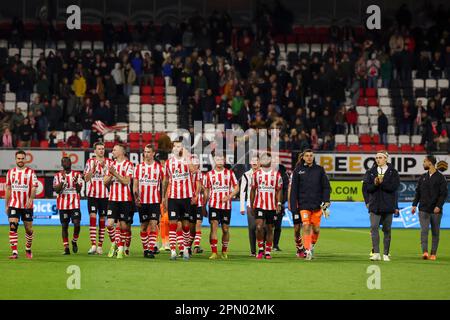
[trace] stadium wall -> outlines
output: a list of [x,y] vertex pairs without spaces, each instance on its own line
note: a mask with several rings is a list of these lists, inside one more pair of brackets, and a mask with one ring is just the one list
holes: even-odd
[[[322,227],[329,228],[369,228],[369,219],[368,212],[363,202],[333,202],[330,209],[331,213],[329,219],[322,218]],[[34,225],[60,225],[59,218],[56,209],[56,199],[36,199],[34,202]],[[418,215],[411,215],[411,202],[401,202],[399,205],[400,213],[393,221],[393,228],[403,229],[408,228],[420,228]],[[243,227],[247,226],[247,219],[245,215],[241,215],[239,201],[233,201],[232,208],[231,226],[239,227]],[[444,213],[441,224],[441,228],[450,228],[450,203],[444,204]],[[87,200],[81,200],[82,219],[81,223],[85,226],[89,226],[89,215],[87,209]],[[282,227],[293,227],[292,216],[289,210],[285,209],[286,214],[284,215]],[[7,217],[3,212],[0,216],[0,225],[6,225],[8,222]],[[138,214],[135,213],[133,226],[139,226],[139,221]],[[3,198],[0,202],[0,208],[6,207]],[[204,219],[203,226],[209,226],[207,219]]]

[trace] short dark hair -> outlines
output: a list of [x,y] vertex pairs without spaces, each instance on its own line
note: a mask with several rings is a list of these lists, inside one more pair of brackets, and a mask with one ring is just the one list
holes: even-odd
[[428,155],[427,154],[426,159],[432,163],[434,167],[435,164],[436,166],[437,161],[435,156],[433,155]]
[[152,144],[148,144],[146,145],[145,145],[144,149],[147,148],[148,149],[152,149],[150,150],[155,151],[155,149],[153,145]]
[[94,148],[95,150],[97,146],[105,146],[103,142],[99,141],[100,142],[95,142],[93,146]]
[[25,156],[26,158],[26,154],[25,151],[21,150],[19,150],[15,153],[15,157],[17,157],[17,155],[21,154]]

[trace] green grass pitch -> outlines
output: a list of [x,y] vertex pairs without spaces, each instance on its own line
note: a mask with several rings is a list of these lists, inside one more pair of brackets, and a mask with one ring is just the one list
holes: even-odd
[[[24,229],[20,225],[19,238],[20,259],[9,261],[8,227],[3,225],[0,229],[0,299],[299,299],[450,299],[450,230],[442,230],[438,261],[425,261],[420,259],[419,230],[393,230],[391,251],[392,261],[371,263],[368,258],[371,246],[368,229],[323,229],[316,250],[316,258],[312,261],[304,261],[296,258],[293,241],[293,228],[283,228],[280,246],[283,252],[274,252],[272,261],[258,261],[254,258],[249,257],[247,228],[231,228],[231,237],[228,261],[208,261],[210,250],[208,243],[209,230],[204,228],[202,243],[205,253],[195,256],[189,261],[170,261],[168,253],[162,252],[153,261],[142,257],[138,228],[133,228],[132,255],[121,260],[107,258],[106,253],[102,256],[88,256],[89,242],[88,227],[83,227],[79,243],[80,253],[62,257],[62,247],[59,227],[35,226],[34,259],[30,262],[24,255]],[[81,271],[81,290],[68,290],[66,283],[69,276],[66,269],[71,265],[78,265]],[[368,290],[367,285],[368,276],[367,268],[374,264],[379,265],[381,274],[381,289]],[[109,240],[106,234],[105,251],[109,248]]]

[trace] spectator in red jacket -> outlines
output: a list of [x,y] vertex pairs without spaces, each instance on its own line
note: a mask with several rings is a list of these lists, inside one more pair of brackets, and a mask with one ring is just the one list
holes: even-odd
[[[358,114],[355,108],[353,107],[349,109],[346,114],[346,120],[349,134],[351,133],[355,134],[357,133],[357,129]],[[353,127],[353,131],[351,130]]]
[[81,148],[82,144],[82,142],[78,135],[77,136],[77,132],[73,131],[71,136],[67,139],[67,145],[72,148]]

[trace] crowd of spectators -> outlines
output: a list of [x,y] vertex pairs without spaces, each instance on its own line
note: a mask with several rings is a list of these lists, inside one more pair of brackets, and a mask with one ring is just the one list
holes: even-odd
[[[394,81],[401,84],[411,80],[413,69],[417,78],[450,78],[450,59],[449,16],[441,7],[434,10],[435,15],[423,16],[422,28],[412,26],[409,8],[403,7],[398,10],[395,23],[381,31],[366,31],[362,38],[357,38],[354,27],[348,24],[342,27],[334,24],[329,29],[329,47],[323,54],[303,55],[289,55],[286,63],[279,65],[281,48],[275,41],[270,15],[263,13],[258,17],[256,27],[234,27],[229,14],[215,12],[207,19],[197,14],[178,25],[167,23],[159,27],[152,22],[146,25],[139,23],[131,30],[127,23],[115,28],[109,19],[102,22],[105,50],[101,52],[80,52],[73,50],[59,50],[46,56],[42,55],[34,66],[30,61],[24,65],[16,55],[2,69],[0,80],[9,84],[10,91],[15,92],[18,101],[28,102],[34,87],[38,95],[30,104],[26,117],[19,108],[13,115],[6,114],[0,103],[0,119],[3,132],[2,144],[27,145],[33,139],[42,139],[49,130],[83,131],[83,140],[93,140],[91,129],[92,122],[98,120],[111,124],[118,120],[114,106],[116,100],[130,95],[133,85],[152,85],[155,76],[164,76],[167,85],[176,86],[182,128],[192,128],[194,120],[206,123],[223,123],[226,129],[238,124],[242,129],[277,128],[281,130],[280,148],[298,150],[309,148],[316,150],[334,150],[334,134],[358,133],[358,114],[355,108],[360,88],[390,87]],[[447,136],[450,126],[450,99],[438,93],[423,107],[414,100],[404,99],[402,104],[393,104],[397,134],[421,134],[425,145],[431,150],[441,150],[449,145]],[[380,110],[378,123],[380,136],[386,144],[387,118]],[[145,44],[151,50],[142,57],[141,50]],[[112,51],[113,43],[118,43],[118,51]],[[287,27],[278,21],[279,31]]]

